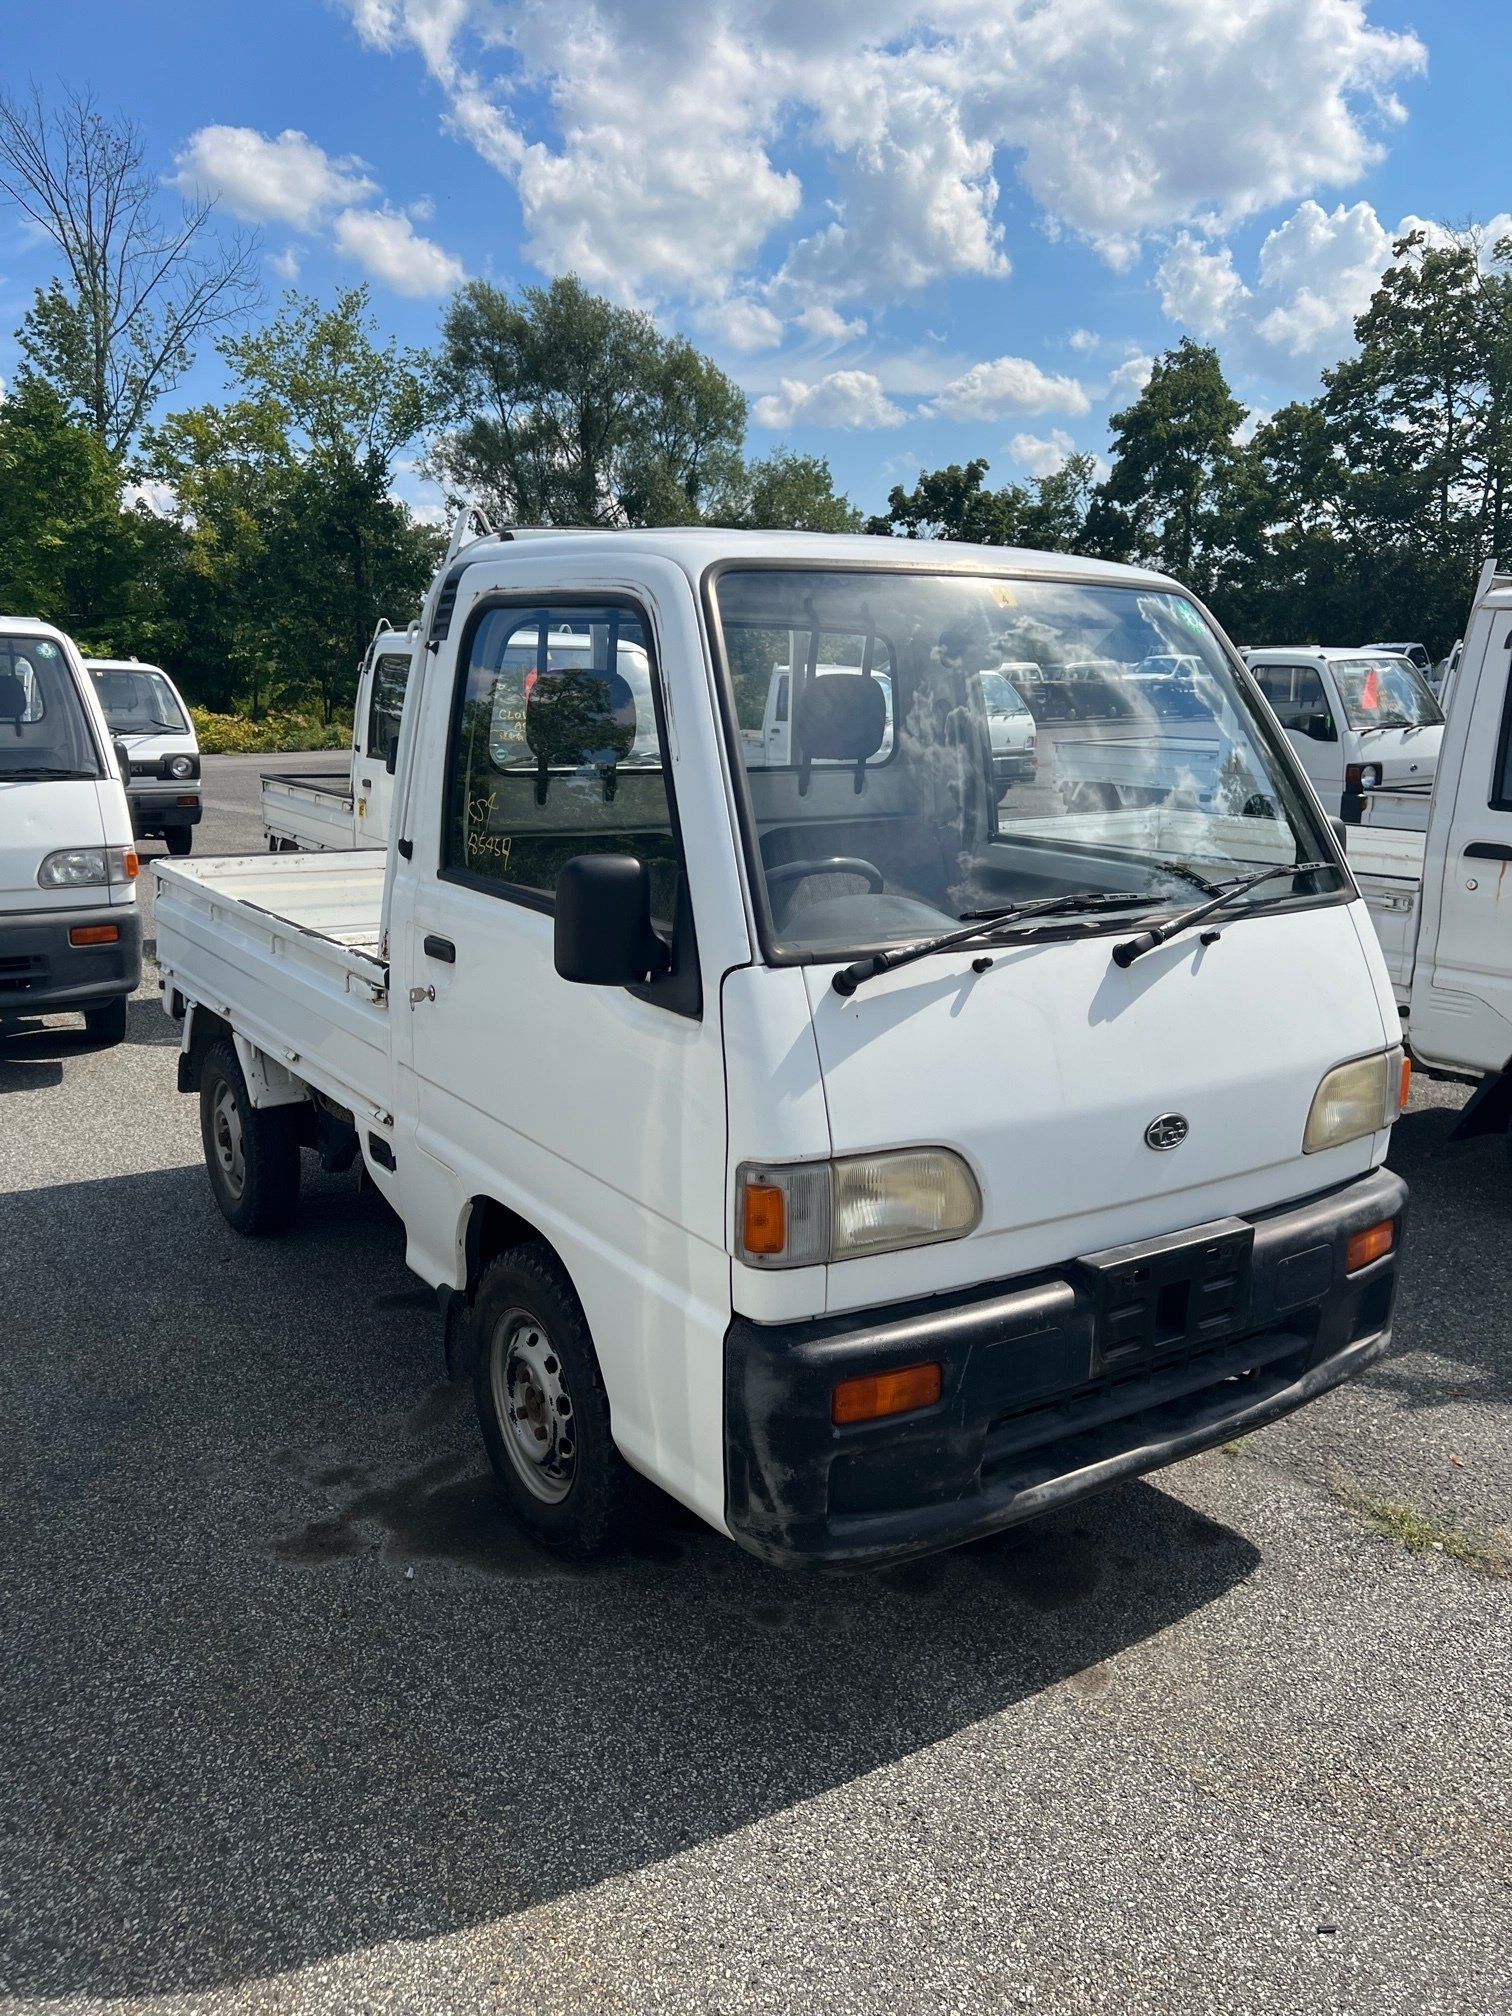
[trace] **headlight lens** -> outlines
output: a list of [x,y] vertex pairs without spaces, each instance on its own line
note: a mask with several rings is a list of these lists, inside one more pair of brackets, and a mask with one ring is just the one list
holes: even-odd
[[176,779],[185,779],[194,774],[195,766],[193,759],[187,755],[179,755],[170,759],[168,766],[169,775]]
[[65,849],[50,854],[42,861],[37,874],[38,886],[45,888],[71,888],[129,883],[136,878],[139,868],[138,858],[133,848],[92,848]]
[[777,1166],[742,1164],[737,1174],[737,1249],[741,1260],[759,1267],[790,1267],[819,1264],[967,1236],[981,1220],[981,1197],[971,1170],[958,1154],[942,1148],[920,1148],[838,1159],[832,1162]]
[[1304,1134],[1303,1151],[1309,1154],[1367,1136],[1393,1124],[1400,1110],[1405,1079],[1403,1050],[1398,1047],[1334,1067],[1324,1078],[1315,1093]]
[[1379,765],[1373,764],[1362,765],[1361,774],[1361,784],[1364,789],[1371,789],[1377,787],[1381,780],[1381,771]]

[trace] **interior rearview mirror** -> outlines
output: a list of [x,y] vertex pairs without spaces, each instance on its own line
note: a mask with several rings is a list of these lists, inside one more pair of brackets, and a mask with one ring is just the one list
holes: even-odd
[[602,986],[638,985],[669,970],[668,949],[652,927],[650,877],[647,867],[634,857],[604,854],[575,856],[562,866],[556,882],[554,960],[557,973],[569,982]]

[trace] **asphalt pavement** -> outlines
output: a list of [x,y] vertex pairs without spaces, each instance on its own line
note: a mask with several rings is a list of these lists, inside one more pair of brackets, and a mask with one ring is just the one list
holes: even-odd
[[[1364,1379],[1273,1428],[992,1543],[875,1576],[823,1580],[773,1572],[669,1508],[616,1559],[569,1571],[531,1547],[494,1506],[465,1393],[444,1383],[435,1305],[405,1269],[399,1226],[354,1177],[309,1176],[297,1225],[279,1241],[238,1241],[215,1213],[201,1165],[195,1104],[174,1090],[175,1043],[149,967],[123,1048],[95,1052],[63,1018],[0,1042],[0,1630],[5,1766],[0,1778],[0,2010],[926,2012],[1032,2009],[1151,2016],[1503,2016],[1512,1996],[1512,1586],[1454,1545],[1512,1520],[1512,1291],[1506,1266],[1512,1178],[1502,1142],[1448,1143],[1458,1090],[1420,1086],[1392,1150],[1415,1195],[1396,1350]],[[208,759],[199,853],[260,848],[255,759]]]

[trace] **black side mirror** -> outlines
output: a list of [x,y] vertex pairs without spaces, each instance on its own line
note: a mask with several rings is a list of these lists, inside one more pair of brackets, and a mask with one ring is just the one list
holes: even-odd
[[651,926],[649,869],[634,857],[607,854],[577,856],[564,863],[556,882],[554,960],[557,973],[569,982],[603,986],[633,986],[666,972],[671,964],[667,948]]
[[1348,848],[1348,826],[1341,817],[1331,816],[1330,824],[1342,852],[1347,854]]
[[1337,736],[1331,716],[1325,712],[1315,712],[1306,718],[1305,731],[1309,738],[1322,742],[1331,742],[1336,740]]
[[116,739],[113,743],[113,750],[120,778],[123,784],[129,786],[131,771],[131,762],[129,752],[125,744]]
[[392,777],[397,771],[398,746],[397,734],[391,740],[385,752],[384,763],[385,771]]

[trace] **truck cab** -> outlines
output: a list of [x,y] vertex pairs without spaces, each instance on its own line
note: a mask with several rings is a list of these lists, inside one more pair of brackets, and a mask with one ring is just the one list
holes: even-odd
[[1245,659],[1329,813],[1357,824],[1372,789],[1432,786],[1443,733],[1444,712],[1412,660],[1359,648],[1339,649],[1306,646],[1252,649]]
[[134,830],[138,837],[161,837],[172,855],[185,855],[191,851],[194,829],[202,819],[201,756],[193,721],[177,687],[161,668],[134,660],[90,659],[85,661],[112,736],[126,749],[128,760],[127,792]]
[[317,771],[267,773],[262,778],[263,831],[271,852],[382,847],[386,840],[399,733],[418,625],[399,632],[385,619],[379,623],[363,662],[356,695],[350,771],[345,779]]
[[[1406,1191],[1382,1166],[1402,1087],[1400,1031],[1381,957],[1338,842],[1244,669],[1191,595],[1163,576],[1081,559],[947,544],[691,528],[482,539],[452,554],[431,590],[403,716],[387,852],[158,866],[159,961],[169,1010],[183,1016],[181,1084],[198,1095],[211,1193],[239,1230],[273,1231],[293,1205],[301,1153],[356,1156],[404,1224],[410,1268],[437,1290],[502,1494],[541,1540],[581,1556],[613,1541],[637,1471],[768,1561],[871,1565],[975,1538],[1270,1420],[1354,1374],[1387,1347]],[[1177,788],[1074,814],[1047,792],[998,792],[980,673],[1037,657],[1047,639],[1057,662],[1094,660],[1114,683],[1161,655],[1196,656],[1233,786],[1201,805]],[[789,676],[784,743],[767,735],[775,668]]]
[[81,1011],[91,1038],[112,1045],[125,1039],[127,998],[140,979],[141,945],[135,886],[138,862],[119,762],[95,688],[72,641],[53,626],[28,618],[0,616],[0,1028],[14,1018]]

